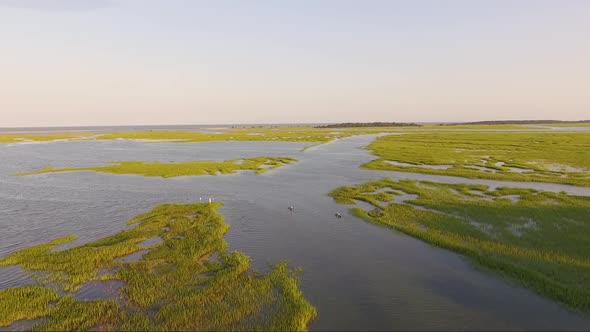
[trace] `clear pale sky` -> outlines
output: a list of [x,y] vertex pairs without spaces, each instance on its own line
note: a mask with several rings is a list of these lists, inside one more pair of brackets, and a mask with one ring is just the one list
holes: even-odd
[[29,126],[329,122],[356,121],[461,121],[507,119],[554,119],[573,120],[590,118],[590,0],[407,1],[333,0],[250,1],[144,0],[0,0],[0,127]]

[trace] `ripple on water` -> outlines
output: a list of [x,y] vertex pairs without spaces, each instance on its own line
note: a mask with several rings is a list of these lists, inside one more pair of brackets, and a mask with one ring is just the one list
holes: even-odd
[[142,241],[139,245],[143,247],[148,247],[159,244],[163,242],[163,239],[159,236],[151,238]]
[[368,212],[376,209],[378,207],[376,207],[370,203],[362,200],[355,200],[356,204],[356,207],[360,208]]
[[18,266],[7,266],[5,267],[0,267],[0,289],[25,286],[26,285],[32,285],[36,284],[34,277],[34,272],[26,271]]
[[15,322],[11,325],[5,328],[4,327],[0,327],[0,331],[23,331],[28,330],[35,325],[42,323],[48,320],[48,319],[44,317],[44,318],[31,319],[27,319],[21,320]]
[[144,249],[143,249],[122,257],[118,259],[123,263],[131,263],[136,262],[142,259],[142,257],[150,250]]
[[120,290],[126,284],[122,281],[118,280],[113,280],[103,281],[95,280],[84,283],[79,290],[72,295],[78,300],[87,301],[103,299],[114,299],[118,297]]

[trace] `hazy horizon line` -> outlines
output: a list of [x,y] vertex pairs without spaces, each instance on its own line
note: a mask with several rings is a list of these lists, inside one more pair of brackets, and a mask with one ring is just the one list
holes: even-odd
[[570,120],[548,119],[500,119],[498,120],[485,120],[463,121],[349,121],[327,122],[279,122],[257,123],[202,123],[172,124],[123,124],[101,125],[59,125],[39,126],[35,125],[29,126],[1,126],[0,130],[15,129],[34,129],[57,128],[94,128],[117,127],[180,127],[184,126],[191,127],[201,126],[205,127],[220,126],[285,126],[294,125],[298,126],[317,125],[324,125],[344,123],[363,123],[386,122],[404,123],[427,124],[465,124],[483,122],[518,122],[522,121],[533,122],[545,122],[550,121],[566,123],[586,122],[590,122],[590,119]]

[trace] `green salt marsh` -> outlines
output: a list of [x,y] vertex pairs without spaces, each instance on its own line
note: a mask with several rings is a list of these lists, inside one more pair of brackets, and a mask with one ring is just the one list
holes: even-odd
[[[52,250],[55,246],[71,241],[75,237],[66,237],[18,251],[0,260],[0,266],[17,265],[38,275],[40,286],[26,286],[0,290],[0,326],[7,326],[18,320],[46,318],[31,328],[35,330],[305,330],[308,324],[316,315],[315,309],[303,296],[298,286],[299,271],[290,269],[286,263],[278,263],[269,273],[261,274],[251,270],[248,257],[239,252],[227,252],[224,236],[229,227],[216,211],[222,204],[162,204],[145,213],[132,218],[128,223],[136,226],[111,236],[83,245],[59,251]],[[94,280],[117,280],[125,283],[116,298],[81,301],[71,295],[84,284]],[[124,256],[146,249],[150,250],[137,261],[124,262]],[[163,241],[145,247],[142,242],[158,236]]]
[[379,137],[366,148],[379,158],[363,165],[365,169],[386,170],[498,180],[534,182],[544,182],[585,186],[590,186],[590,132],[561,133],[453,132],[423,132]]
[[295,162],[297,159],[285,157],[257,157],[251,158],[220,161],[209,161],[205,160],[184,162],[161,162],[129,161],[113,162],[103,166],[91,167],[75,167],[57,168],[47,167],[37,171],[17,174],[20,175],[29,175],[78,171],[90,171],[115,174],[134,174],[146,176],[165,177],[165,178],[183,176],[230,174],[240,171],[253,171],[259,174]]
[[394,229],[437,246],[452,250],[470,257],[474,262],[510,278],[540,293],[584,312],[590,312],[590,281],[587,277],[590,273],[590,247],[587,240],[590,235],[590,197],[539,191],[528,189],[502,188],[492,189],[484,185],[446,184],[424,181],[383,179],[356,186],[344,187],[334,190],[330,195],[339,203],[352,205],[361,200],[372,205],[375,209],[367,211],[357,207],[353,209],[353,213],[368,222]]

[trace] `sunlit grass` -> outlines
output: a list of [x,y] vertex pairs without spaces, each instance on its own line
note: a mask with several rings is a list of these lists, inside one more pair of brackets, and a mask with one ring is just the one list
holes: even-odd
[[[111,330],[305,330],[308,324],[316,315],[316,311],[305,299],[298,286],[298,271],[290,270],[285,263],[278,264],[266,275],[251,271],[248,257],[238,252],[225,252],[226,244],[223,238],[229,227],[216,211],[221,203],[212,204],[163,204],[129,221],[134,227],[103,239],[62,251],[52,251],[53,247],[73,239],[66,238],[35,246],[14,253],[0,260],[0,266],[18,265],[27,270],[36,271],[49,286],[66,290],[67,294],[59,295],[53,289],[42,287],[21,287],[0,291],[0,326],[6,326],[17,320],[47,317],[47,320],[34,326],[33,330],[84,330],[88,329]],[[77,301],[69,294],[89,280],[122,280],[125,284],[119,297],[111,300]],[[160,236],[164,242],[150,246],[151,250],[137,262],[125,263],[119,258],[142,249],[141,241]],[[105,269],[113,272],[99,277],[98,272]],[[209,259],[215,253],[218,259]]]
[[330,141],[334,139],[347,137],[355,133],[373,132],[374,130],[387,131],[387,128],[343,129],[339,130],[329,129],[319,129],[308,126],[292,126],[287,127],[266,127],[246,128],[224,129],[214,133],[187,131],[142,131],[95,133],[86,132],[80,133],[31,134],[27,133],[17,134],[0,134],[0,143],[11,143],[33,141],[47,141],[67,139],[87,140],[94,139],[102,140],[123,139],[128,139],[154,141],[173,141],[181,143],[192,142],[231,141],[272,141],[322,143]]
[[510,124],[457,124],[449,125],[441,124],[443,125],[435,124],[426,124],[420,129],[427,129],[450,130],[468,129],[471,130],[533,130],[539,128],[532,126],[528,125]]
[[59,300],[59,295],[55,290],[41,287],[29,286],[24,287],[4,289],[0,291],[0,326],[6,326],[15,321],[25,319],[31,319],[47,315],[50,310],[50,302]]
[[119,174],[137,174],[147,176],[167,177],[188,176],[230,174],[243,170],[255,171],[258,174],[295,162],[297,159],[285,157],[257,157],[253,158],[219,161],[162,162],[127,161],[111,163],[104,166],[90,167],[77,167],[55,168],[50,167],[44,168],[38,171],[18,174],[19,175],[30,175],[48,173],[68,172],[75,171],[92,171],[104,173]]
[[[590,233],[590,198],[557,193],[543,192],[527,189],[500,188],[493,191],[483,185],[446,184],[406,180],[396,181],[386,179],[357,186],[340,188],[330,193],[338,203],[353,204],[359,199],[373,204],[377,209],[370,211],[354,208],[354,214],[369,222],[390,227],[435,245],[462,253],[474,259],[478,263],[513,278],[547,296],[584,311],[590,311],[590,251],[588,240]],[[386,187],[395,197],[403,193],[417,195],[407,201],[384,203],[379,201],[376,191]]]
[[99,135],[97,139],[105,140],[116,139],[166,140],[175,140],[179,142],[233,141],[273,141],[290,142],[313,143],[324,143],[332,141],[336,139],[346,138],[354,135],[383,133],[394,132],[402,130],[407,127],[381,127],[347,128],[316,128],[309,126],[290,126],[272,127],[265,126],[261,127],[228,129],[230,130],[223,130],[217,133],[207,133],[179,131],[160,131],[138,132],[116,132]]
[[[389,170],[498,180],[547,182],[585,186],[590,186],[590,133],[462,133],[458,132],[452,133],[430,132],[432,133],[409,133],[380,137],[367,147],[380,158],[362,166],[369,169]],[[448,169],[438,169],[428,168],[428,165],[440,165]],[[411,165],[395,165],[387,161],[406,163]]]
[[[81,133],[29,134],[31,133],[13,134],[0,134],[0,143],[12,143],[32,141],[47,141],[67,139],[83,140],[96,139],[101,140],[124,139],[130,139],[154,141],[162,140],[166,141],[187,142],[232,141],[269,141],[300,142],[321,143],[330,141],[334,139],[347,137],[354,133],[372,132],[371,128],[356,130],[317,129],[310,126],[290,126],[286,127],[266,127],[246,128],[224,129],[216,133],[199,132],[189,131],[142,131],[98,133],[85,132]],[[381,131],[388,130],[381,127]]]
[[42,142],[58,140],[65,140],[82,139],[88,135],[81,134],[74,134],[59,133],[55,134],[0,134],[0,143],[6,143],[29,142]]

